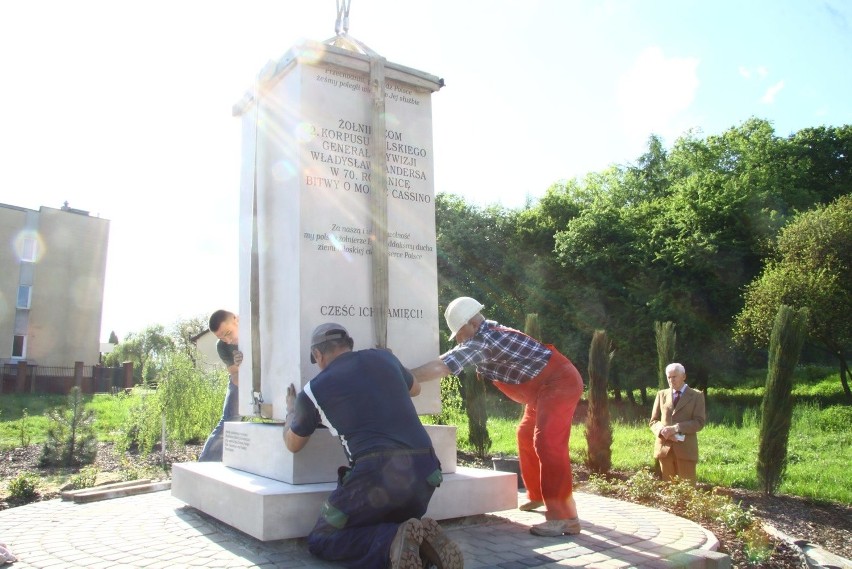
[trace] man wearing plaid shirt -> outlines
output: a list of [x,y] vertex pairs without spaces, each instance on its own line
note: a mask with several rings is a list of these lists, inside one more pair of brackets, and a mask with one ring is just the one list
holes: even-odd
[[573,535],[581,531],[575,502],[572,495],[572,475],[568,447],[572,417],[583,391],[582,378],[573,364],[552,345],[542,343],[519,331],[485,319],[480,312],[484,305],[469,297],[461,297],[452,301],[445,312],[445,318],[457,345],[437,359],[411,370],[419,383],[459,373],[467,366],[474,365],[479,379],[492,381],[496,387],[511,399],[525,405],[525,411],[517,430],[520,466],[529,501],[519,507],[526,512],[546,505],[546,521],[531,527],[531,533],[546,536]]

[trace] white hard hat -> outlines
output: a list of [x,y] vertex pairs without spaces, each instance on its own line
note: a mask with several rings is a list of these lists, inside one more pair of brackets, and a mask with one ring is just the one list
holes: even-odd
[[479,313],[484,306],[474,299],[470,297],[460,297],[453,300],[447,307],[444,314],[446,321],[451,333],[448,339],[452,340],[460,329],[474,316]]

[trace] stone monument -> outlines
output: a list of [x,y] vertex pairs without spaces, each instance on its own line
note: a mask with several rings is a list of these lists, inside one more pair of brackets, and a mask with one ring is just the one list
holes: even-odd
[[[292,455],[282,443],[286,391],[291,382],[299,389],[319,371],[309,360],[309,334],[318,324],[332,320],[346,326],[355,341],[354,349],[389,347],[406,366],[415,367],[438,355],[438,305],[432,138],[431,95],[444,85],[440,78],[387,61],[338,29],[338,35],[325,43],[303,42],[261,70],[256,85],[233,109],[242,120],[243,146],[240,204],[240,348],[245,357],[240,369],[240,414],[270,421],[226,424],[223,463],[186,463],[173,466],[172,494],[189,504],[261,540],[306,536],[325,497],[335,486],[337,467],[347,462],[339,441],[326,431],[314,433],[304,451]],[[457,467],[454,427],[427,426],[446,478],[434,496],[427,514],[439,520],[516,507],[517,501],[516,475]],[[428,382],[414,402],[420,415],[440,412],[440,382]]]

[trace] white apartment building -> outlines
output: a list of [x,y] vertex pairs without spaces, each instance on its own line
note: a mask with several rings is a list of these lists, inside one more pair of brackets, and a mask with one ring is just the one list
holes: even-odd
[[0,363],[13,363],[24,361],[29,365],[68,367],[81,360],[87,366],[99,363],[100,334],[109,230],[109,221],[69,207],[67,203],[60,209],[42,206],[38,211],[0,203]]

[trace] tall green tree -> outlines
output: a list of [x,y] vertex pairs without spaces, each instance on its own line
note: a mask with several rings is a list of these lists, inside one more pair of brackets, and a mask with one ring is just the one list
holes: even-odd
[[175,349],[189,357],[193,364],[196,364],[198,359],[198,351],[196,346],[192,339],[202,332],[208,329],[208,320],[206,316],[199,315],[194,317],[177,321],[172,327],[170,335],[173,341]]
[[105,365],[116,366],[128,361],[133,362],[134,380],[138,383],[155,380],[167,356],[175,350],[174,340],[166,333],[164,325],[153,325],[146,328],[140,332],[128,334],[124,341],[115,346],[112,352],[104,358]]
[[793,376],[806,335],[807,317],[807,309],[797,310],[783,304],[778,309],[771,335],[767,378],[762,407],[757,466],[758,483],[766,495],[774,495],[782,481],[787,461],[787,446],[792,419],[793,405],[792,396]]
[[817,207],[796,217],[779,235],[774,255],[767,263],[761,275],[748,286],[744,295],[745,305],[737,317],[734,330],[735,336],[741,344],[764,347],[768,344],[773,323],[770,315],[782,304],[797,308],[809,308],[809,338],[839,362],[840,378],[847,399],[852,402],[849,380],[848,354],[852,348],[852,285],[852,193],[839,198],[829,205]]

